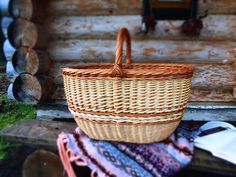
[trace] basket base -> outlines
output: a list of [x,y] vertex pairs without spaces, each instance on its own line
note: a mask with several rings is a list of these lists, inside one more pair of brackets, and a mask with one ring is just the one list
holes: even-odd
[[162,123],[158,123],[142,125],[136,125],[118,124],[114,124],[108,123],[104,124],[93,122],[87,121],[83,119],[76,117],[74,117],[77,123],[81,130],[91,138],[93,139],[100,140],[117,141],[121,142],[138,143],[149,143],[158,142],[163,140],[167,138],[170,134],[174,132],[174,131],[180,123],[181,119],[179,119],[175,121]]

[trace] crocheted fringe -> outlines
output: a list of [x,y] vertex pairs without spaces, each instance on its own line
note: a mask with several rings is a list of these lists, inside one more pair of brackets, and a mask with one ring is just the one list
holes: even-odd
[[[72,166],[72,163],[75,163],[76,165],[81,167],[86,166],[88,167],[88,165],[86,161],[85,161],[79,156],[74,153],[73,152],[69,147],[68,141],[69,141],[66,135],[62,132],[59,136],[57,140],[57,144],[59,153],[59,155],[63,164],[64,168],[67,173],[68,176],[71,177],[77,177],[74,170]],[[97,177],[97,174],[95,169],[92,170],[91,175],[91,177]]]

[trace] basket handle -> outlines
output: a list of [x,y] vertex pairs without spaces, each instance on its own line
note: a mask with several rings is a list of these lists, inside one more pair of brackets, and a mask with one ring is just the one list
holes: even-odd
[[125,74],[123,70],[122,69],[122,57],[123,51],[122,53],[123,48],[123,44],[126,39],[126,63],[125,68],[128,68],[132,62],[131,59],[131,40],[129,32],[126,28],[121,28],[119,31],[117,38],[116,50],[116,54],[115,63],[111,72],[111,77],[125,77]]

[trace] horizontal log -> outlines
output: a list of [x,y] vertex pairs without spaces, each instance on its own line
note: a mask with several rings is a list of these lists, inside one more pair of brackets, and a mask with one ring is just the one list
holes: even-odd
[[1,29],[4,37],[7,38],[8,38],[8,28],[11,23],[12,23],[13,19],[12,17],[2,17],[1,22]]
[[202,30],[200,35],[196,37],[186,36],[181,33],[181,26],[184,21],[168,20],[164,20],[158,21],[154,31],[150,31],[147,35],[140,32],[141,22],[141,15],[138,16],[74,16],[52,17],[48,18],[45,26],[51,31],[51,35],[53,38],[68,39],[82,38],[87,39],[97,39],[101,38],[110,39],[112,38],[115,39],[119,28],[123,26],[128,28],[133,38],[150,39],[157,39],[180,40],[236,40],[236,15],[210,15],[203,19],[204,27]]
[[[195,71],[192,82],[192,87],[197,88],[201,88],[199,89],[205,88],[209,89],[213,88],[232,88],[236,86],[236,72],[233,66],[231,65],[208,64],[192,64],[193,68],[194,67]],[[54,83],[57,84],[61,85],[63,84],[63,80],[61,72],[61,68],[66,67],[81,65],[81,63],[77,62],[56,62],[51,69],[51,74],[54,78]]]
[[8,61],[12,61],[12,58],[16,50],[12,45],[11,45],[9,40],[5,40],[3,46],[3,51],[2,49],[5,59]]
[[49,36],[47,32],[42,26],[36,25],[33,23],[27,20],[21,19],[15,19],[10,25],[8,29],[8,32],[9,40],[12,45],[13,46],[17,48],[21,47],[40,48],[44,48],[47,46],[48,42]]
[[[124,15],[131,14],[141,14],[142,4],[142,0],[128,0],[124,1],[112,0],[95,0],[97,1],[91,0],[84,1],[82,0],[51,0],[48,5],[47,12],[48,14],[52,16],[56,16],[61,15],[59,16],[68,15],[68,16],[75,15],[109,15],[126,14]],[[234,14],[236,11],[236,1],[232,0],[200,0],[198,5],[200,9],[204,9],[201,12],[207,9],[210,13],[217,14]]]
[[12,62],[13,64],[13,66],[18,73],[22,73],[26,72],[32,74],[32,75],[45,73],[49,71],[50,66],[51,62],[49,58],[45,52],[37,50],[38,51],[24,47],[20,47],[22,48],[17,49],[13,56]]
[[[235,102],[236,100],[233,96],[233,92],[232,89],[219,88],[217,89],[192,89],[190,95],[190,101],[196,102],[194,101],[209,102]],[[60,101],[64,101],[66,100],[64,92],[64,86],[62,85],[54,84],[53,89],[54,90],[52,94],[48,97],[48,100]]]
[[236,12],[236,1],[234,0],[199,0],[199,5],[198,10],[199,8],[199,13],[204,12],[206,10],[211,14],[235,14]]
[[36,104],[43,100],[47,98],[50,92],[51,88],[51,78],[46,76],[38,76],[36,77],[30,74],[26,73],[22,73],[17,77],[16,78],[13,83],[12,91],[14,98],[18,101],[29,104]]
[[[180,41],[148,40],[133,40],[132,44],[132,56],[134,62],[170,62],[193,63],[230,63],[234,62],[236,55],[236,49],[235,51],[236,42],[227,42],[193,41]],[[49,43],[47,50],[49,54],[51,59],[55,61],[78,61],[79,58],[81,62],[114,62],[114,57],[116,42],[115,40],[54,40]]]
[[197,88],[216,88],[220,87],[225,88],[232,88],[236,86],[236,71],[234,67],[235,66],[229,65],[207,64],[193,64],[195,71],[192,82],[192,87]]
[[82,0],[66,0],[68,1],[60,0],[51,0],[48,5],[47,12],[50,16],[65,15],[101,15],[122,14],[141,14],[141,10],[142,0],[130,0],[126,1],[108,0],[95,0],[97,1],[91,0],[84,1]]
[[233,95],[233,90],[231,89],[219,88],[217,89],[192,89],[190,95],[190,101],[198,101],[205,102],[203,101],[210,102],[235,102],[236,100]]

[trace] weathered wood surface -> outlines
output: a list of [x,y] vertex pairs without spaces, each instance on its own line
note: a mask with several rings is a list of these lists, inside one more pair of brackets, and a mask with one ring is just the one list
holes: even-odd
[[215,88],[217,89],[192,89],[190,95],[190,101],[199,101],[222,102],[235,102],[236,100],[236,99],[233,94],[233,90],[232,89],[218,88],[219,89]]
[[51,90],[52,80],[50,77],[42,75],[37,76],[37,77],[27,73],[23,73],[18,76],[15,79],[13,83],[12,92],[16,100],[22,102],[29,104],[37,104],[41,101],[47,98],[50,93]]
[[113,0],[95,0],[97,1],[91,0],[86,0],[88,1],[80,0],[66,0],[68,1],[60,0],[51,0],[48,5],[47,12],[48,14],[53,16],[56,15],[101,15],[122,14],[141,14],[141,10],[142,2],[141,0],[129,0],[125,1]]
[[[56,141],[59,133],[63,132],[68,133],[73,132],[76,127],[75,123],[60,122],[54,121],[29,120],[28,120],[13,126],[2,131],[1,135],[4,139],[9,140],[12,142],[18,142],[23,144],[27,144],[34,145],[42,147],[50,147],[57,150]],[[199,149],[194,150],[194,158],[191,164],[184,170],[189,170],[193,169],[198,171],[205,170],[210,170],[216,172],[216,173],[232,175],[235,173],[235,166],[225,162],[217,158],[213,157],[210,153],[206,153],[206,152]]]
[[8,34],[9,40],[12,45],[13,46],[17,48],[22,47],[39,48],[43,48],[47,46],[48,42],[49,36],[46,30],[42,27],[31,22],[27,20],[21,19],[15,19],[10,25],[8,29]]
[[56,142],[58,135],[62,132],[72,132],[76,128],[76,124],[74,123],[62,122],[56,121],[50,122],[52,121],[32,120],[28,120],[20,123],[12,126],[12,127],[5,129],[0,133],[0,136],[7,140],[15,142],[17,142],[25,144],[30,144],[42,146],[47,146],[56,147]]
[[4,41],[3,46],[3,52],[4,56],[7,61],[12,61],[12,58],[16,50],[11,44],[9,40],[8,39]]
[[[203,101],[209,102],[207,101],[224,102],[235,102],[236,100],[233,96],[233,92],[232,89],[229,89],[220,88],[216,89],[192,89],[190,95],[190,101]],[[66,100],[64,90],[64,86],[62,85],[54,84],[53,87],[53,92],[48,98],[48,99],[61,101],[62,100]]]
[[214,120],[223,121],[231,121],[235,122],[236,120],[236,109],[201,109],[193,109],[189,108],[185,113],[183,119],[184,120],[204,121],[210,121]]
[[[198,88],[202,89],[205,88],[209,89],[213,88],[220,88],[218,87],[225,88],[231,88],[236,86],[236,72],[234,67],[230,65],[214,64],[192,64],[193,68],[194,67],[195,71],[192,82],[192,87],[194,88]],[[54,83],[57,84],[61,85],[63,84],[63,80],[61,72],[61,68],[66,67],[72,66],[76,66],[82,64],[79,62],[55,62],[52,68],[51,69],[51,74],[54,78]]]
[[58,120],[65,119],[72,119],[72,115],[69,111],[67,107],[67,106],[59,104],[59,105],[54,106],[52,105],[41,105],[37,107],[37,116],[36,114],[37,119],[51,120],[60,119]]
[[25,159],[22,171],[23,177],[67,177],[67,174],[65,174],[64,168],[60,159],[58,155],[49,151],[41,150],[37,150],[31,154]]
[[[235,60],[236,52],[236,42],[232,42],[192,41],[177,41],[155,40],[133,40],[132,45],[132,57],[134,62],[164,62],[199,63],[230,63]],[[51,59],[55,61],[75,61],[88,62],[114,62],[114,57],[116,42],[116,40],[74,40],[55,40],[51,41],[47,49]]]
[[199,5],[198,10],[199,8],[199,13],[203,12],[207,9],[210,14],[235,14],[236,12],[236,1],[234,0],[199,0]]
[[[187,104],[187,109],[182,120],[206,121],[218,120],[223,121],[231,121],[235,122],[236,120],[236,108],[235,106],[225,105],[224,103],[215,105],[214,103],[208,104],[208,106],[204,105],[207,103],[201,103],[196,106],[194,102],[193,102],[188,105]],[[59,106],[56,105],[52,106],[44,106],[38,107],[37,112],[37,117],[38,119],[51,120],[57,119],[58,120],[72,119],[73,118],[72,114],[68,111],[67,106],[67,105],[62,106],[62,105]]]
[[51,62],[47,55],[44,51],[40,51],[38,50],[36,51],[32,49],[26,47],[22,47],[18,49],[17,49],[13,56],[12,62],[15,69],[19,74],[22,73],[26,72],[32,74],[32,75],[45,73],[49,71],[50,66]]
[[[210,152],[205,151],[198,148],[195,148],[194,151],[194,156],[191,162],[187,168],[185,169],[189,172],[182,176],[189,176],[189,174],[194,174],[193,170],[194,172],[199,171],[198,175],[193,175],[196,176],[229,176],[234,176],[236,172],[236,170],[235,165],[227,162],[219,158],[214,157]],[[206,173],[206,175],[204,175],[200,172],[202,172],[205,171]],[[213,174],[209,175],[209,172]]]
[[11,0],[10,4],[9,5],[9,13],[10,13],[12,17],[17,18],[21,18],[25,19],[30,20],[31,16],[32,18],[33,10],[34,10],[33,7],[32,0]]
[[138,16],[75,16],[49,17],[44,25],[51,31],[52,38],[69,39],[81,38],[94,39],[100,38],[111,39],[111,38],[115,39],[118,31],[120,27],[127,27],[131,34],[132,38],[150,39],[159,39],[182,40],[236,40],[236,35],[235,33],[236,29],[236,15],[210,15],[203,19],[204,27],[201,32],[199,36],[192,37],[181,34],[181,26],[183,22],[179,20],[177,21],[164,20],[158,21],[154,31],[150,31],[147,35],[140,32],[141,22],[141,15]]
[[[95,0],[97,1],[91,0],[84,1],[82,0],[51,0],[49,3],[47,10],[49,14],[53,16],[56,15],[69,15],[67,16],[74,15],[109,15],[126,14],[124,15],[131,14],[141,14],[142,5],[142,1],[140,0],[128,0],[124,1],[114,0]],[[200,0],[198,6],[199,4],[199,9],[204,9],[202,10],[208,9],[209,13],[218,14],[234,14],[236,11],[236,1],[232,0]]]
[[46,0],[1,0],[0,3],[0,13],[2,16],[6,16],[10,17],[11,16],[14,18],[20,18],[33,21],[36,22],[42,23],[45,19],[46,14],[45,12],[45,8],[47,8],[47,4]]
[[2,17],[1,20],[1,29],[4,37],[7,38],[8,38],[8,28],[11,23],[12,23],[13,19],[12,17]]

